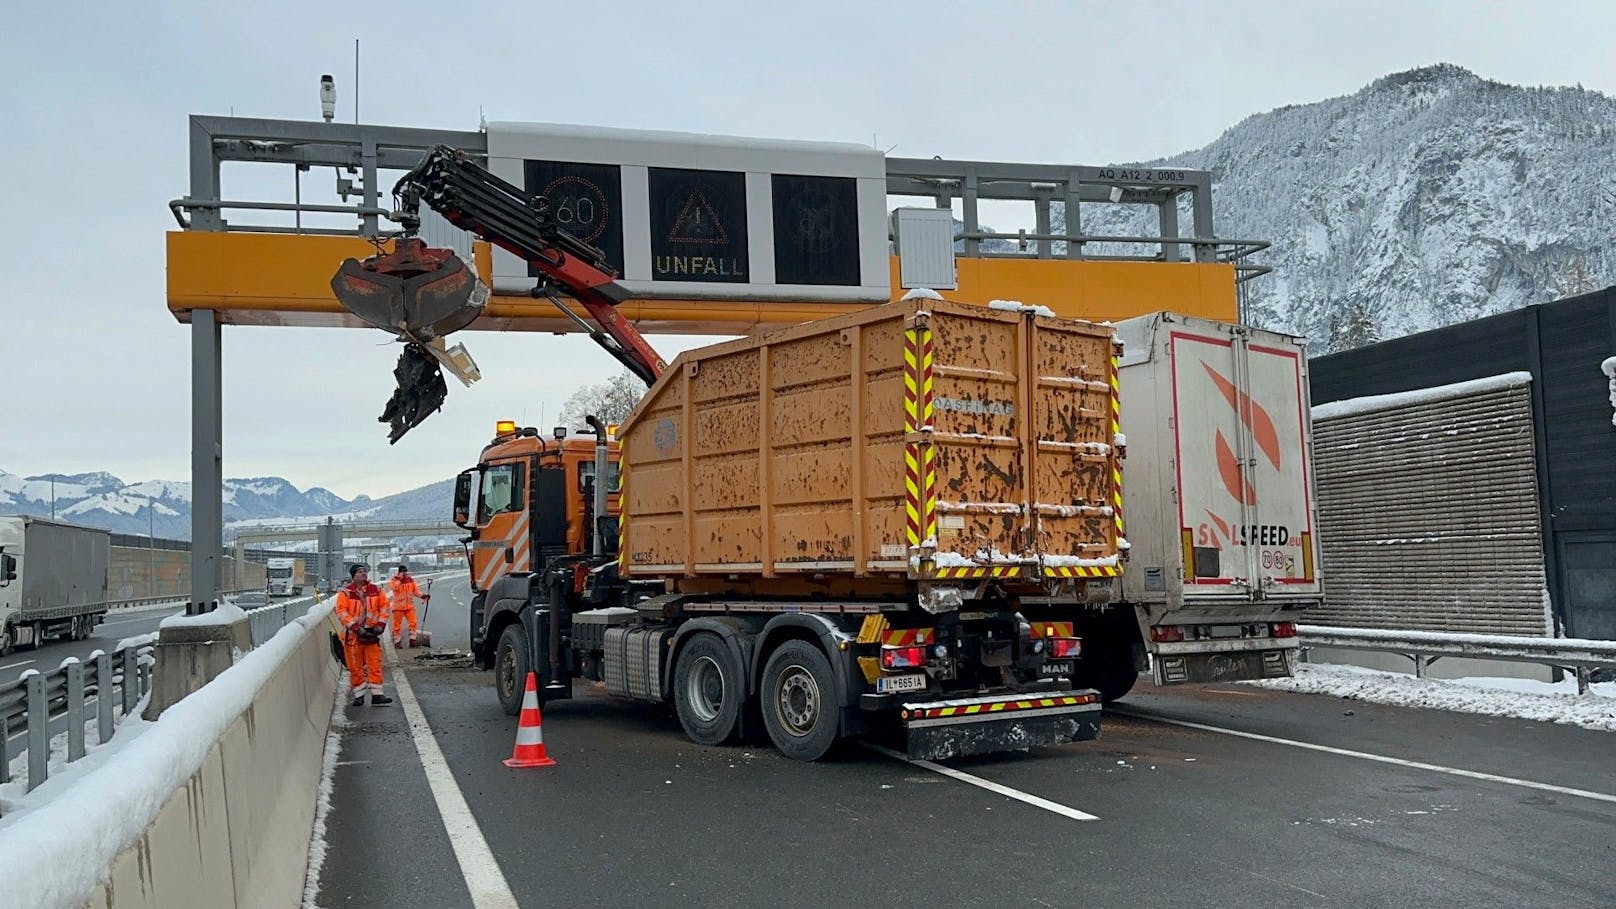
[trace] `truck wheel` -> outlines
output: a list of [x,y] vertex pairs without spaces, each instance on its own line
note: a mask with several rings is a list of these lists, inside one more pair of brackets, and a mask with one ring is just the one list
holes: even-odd
[[10,622],[6,622],[3,626],[0,626],[0,657],[8,656],[13,653],[15,648],[16,638],[14,627]]
[[674,698],[678,717],[688,737],[700,745],[721,745],[730,740],[735,732],[744,689],[742,671],[738,661],[725,643],[715,635],[703,633],[694,636],[680,651],[675,671]]
[[812,761],[824,756],[837,739],[839,710],[836,694],[835,679],[829,662],[818,647],[802,640],[790,640],[781,645],[770,657],[764,670],[761,687],[761,710],[765,727],[773,744],[784,755],[795,760]]
[[1073,685],[1078,688],[1092,688],[1100,694],[1102,703],[1109,704],[1126,696],[1137,681],[1139,673],[1133,661],[1131,650],[1123,649],[1118,652],[1108,653],[1104,658],[1093,663],[1081,662],[1072,678]]
[[525,680],[529,671],[527,634],[519,621],[507,626],[500,637],[497,647],[494,665],[494,679],[497,694],[502,707],[508,716],[516,716],[520,714],[525,687]]

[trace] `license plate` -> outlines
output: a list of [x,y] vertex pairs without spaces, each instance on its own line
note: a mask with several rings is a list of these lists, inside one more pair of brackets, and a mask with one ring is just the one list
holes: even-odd
[[876,681],[877,693],[924,691],[927,686],[927,677],[924,673],[893,676],[881,676]]
[[1070,675],[1073,671],[1074,663],[1069,661],[1046,663],[1041,666],[1040,675],[1047,676],[1061,676]]

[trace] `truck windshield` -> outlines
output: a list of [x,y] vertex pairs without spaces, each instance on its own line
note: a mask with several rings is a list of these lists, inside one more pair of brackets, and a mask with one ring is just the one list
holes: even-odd
[[291,567],[270,567],[267,572],[269,578],[288,578],[292,576],[292,571]]
[[479,523],[485,522],[496,514],[522,510],[521,492],[523,473],[521,464],[504,464],[489,467],[484,471],[479,506]]

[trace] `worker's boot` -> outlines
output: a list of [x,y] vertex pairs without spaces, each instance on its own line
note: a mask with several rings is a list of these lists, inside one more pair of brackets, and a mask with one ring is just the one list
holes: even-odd
[[353,698],[352,706],[357,707],[363,706],[365,702],[365,697],[362,692]]
[[389,704],[393,703],[393,699],[385,694],[372,694],[370,697],[370,704],[374,706]]

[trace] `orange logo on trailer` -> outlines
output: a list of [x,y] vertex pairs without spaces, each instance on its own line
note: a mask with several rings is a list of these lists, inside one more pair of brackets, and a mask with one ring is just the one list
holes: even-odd
[[[1223,397],[1250,431],[1259,449],[1277,471],[1281,465],[1281,452],[1277,429],[1269,412],[1204,361],[1202,365]],[[1218,430],[1215,436],[1215,452],[1220,477],[1227,491],[1239,502],[1246,505],[1257,505],[1256,487],[1246,478],[1243,468],[1223,432]]]

